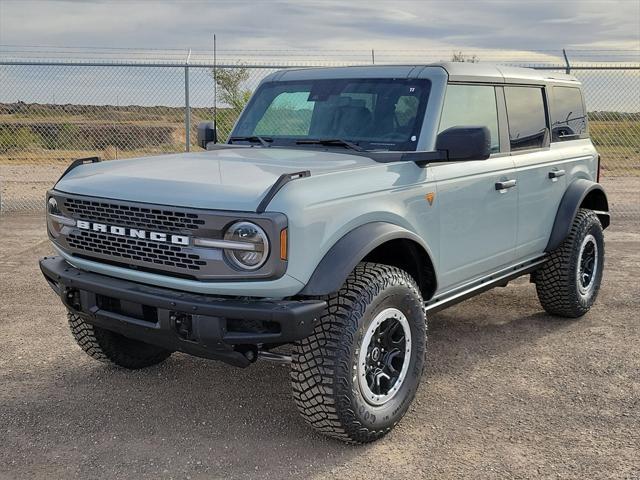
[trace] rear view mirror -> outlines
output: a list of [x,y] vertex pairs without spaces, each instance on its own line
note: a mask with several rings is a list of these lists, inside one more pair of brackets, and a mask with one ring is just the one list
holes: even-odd
[[208,143],[217,143],[217,134],[216,127],[214,122],[202,122],[198,125],[197,132],[197,143],[201,148],[206,149]]
[[491,151],[491,137],[489,129],[484,126],[455,126],[445,130],[438,135],[436,141],[436,150],[446,152],[448,161],[462,161],[483,160],[489,158]]

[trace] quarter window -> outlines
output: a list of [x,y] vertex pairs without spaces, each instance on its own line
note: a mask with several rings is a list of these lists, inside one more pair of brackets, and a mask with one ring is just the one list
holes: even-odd
[[544,147],[547,136],[547,125],[543,92],[542,88],[532,87],[514,87],[506,86],[504,88],[508,120],[511,151],[514,151]]
[[577,139],[587,132],[587,118],[584,110],[584,106],[581,93],[578,88],[570,87],[552,87],[552,97],[553,101],[551,111],[552,123],[551,127],[552,133],[552,141],[559,141]]
[[452,84],[447,87],[443,109],[440,121],[439,132],[455,126],[485,126],[489,129],[491,136],[491,152],[498,152],[500,148],[498,130],[498,120],[495,90],[494,86],[474,85],[460,85]]

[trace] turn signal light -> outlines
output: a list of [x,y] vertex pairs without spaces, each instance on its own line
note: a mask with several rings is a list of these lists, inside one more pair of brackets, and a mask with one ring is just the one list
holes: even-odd
[[288,231],[286,228],[280,231],[280,256],[281,260],[287,260],[288,258]]

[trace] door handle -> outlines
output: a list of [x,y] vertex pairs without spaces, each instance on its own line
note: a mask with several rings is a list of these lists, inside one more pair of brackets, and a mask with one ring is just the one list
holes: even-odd
[[495,185],[495,189],[499,191],[500,191],[515,187],[517,183],[515,179],[511,179],[511,180],[496,182]]
[[565,170],[553,170],[548,173],[548,178],[551,179],[556,179],[565,175]]

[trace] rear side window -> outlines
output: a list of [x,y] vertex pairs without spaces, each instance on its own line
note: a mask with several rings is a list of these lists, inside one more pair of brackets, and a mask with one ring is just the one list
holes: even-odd
[[534,87],[515,87],[508,86],[504,88],[509,128],[509,132],[511,151],[514,151],[544,147],[547,134],[547,125],[543,92],[542,88]]
[[576,139],[587,133],[587,119],[585,111],[581,92],[578,88],[568,87],[552,87],[551,121],[552,141],[560,141]]
[[498,117],[495,90],[494,86],[462,85],[451,84],[447,88],[438,133],[454,126],[485,126],[489,129],[491,136],[491,152],[499,152]]

